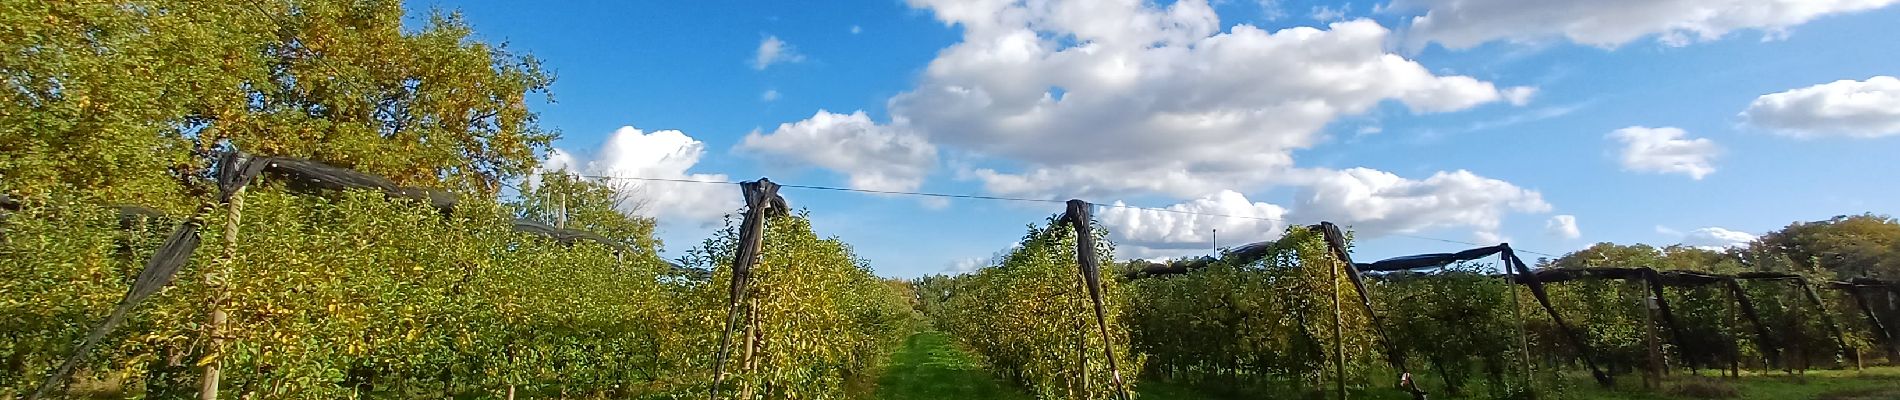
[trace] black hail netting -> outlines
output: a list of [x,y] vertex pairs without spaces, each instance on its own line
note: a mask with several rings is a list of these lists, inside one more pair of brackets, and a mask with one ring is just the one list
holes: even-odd
[[[1754,302],[1742,287],[1741,281],[1785,282],[1801,291],[1801,298],[1822,312],[1815,313],[1845,359],[1857,359],[1856,355],[1850,354],[1841,329],[1824,310],[1822,300],[1805,278],[1796,274],[1772,272],[1745,272],[1732,275],[1715,274],[1687,271],[1659,271],[1648,267],[1625,268],[1594,267],[1537,270],[1533,272],[1522,268],[1521,260],[1515,260],[1508,245],[1497,245],[1450,253],[1435,253],[1399,257],[1357,265],[1363,271],[1408,271],[1441,267],[1458,262],[1475,260],[1504,252],[1517,271],[1515,283],[1528,286],[1591,279],[1619,280],[1643,282],[1650,296],[1656,299],[1657,310],[1680,350],[1686,354],[1712,350],[1715,346],[1707,341],[1717,338],[1695,337],[1685,334],[1663,292],[1666,287],[1689,288],[1720,285],[1748,323],[1758,349],[1770,364],[1778,362],[1782,341],[1771,334]],[[1896,348],[1892,330],[1873,308],[1870,295],[1891,295],[1896,284],[1869,278],[1856,278],[1848,281],[1827,282],[1824,287],[1846,292],[1855,302],[1856,307],[1867,320],[1871,330],[1892,355]],[[1544,294],[1533,292],[1543,302]]]
[[[178,271],[188,263],[201,241],[199,231],[207,215],[221,205],[227,203],[241,190],[261,175],[266,174],[285,180],[290,190],[310,195],[331,196],[345,190],[375,190],[391,197],[425,201],[446,216],[452,211],[459,198],[452,193],[429,189],[399,186],[386,178],[309,160],[284,157],[253,158],[238,152],[231,152],[220,158],[216,167],[217,200],[203,202],[195,212],[177,226],[142,268],[127,293],[106,318],[97,325],[62,364],[49,376],[29,399],[43,398],[62,384],[98,343],[121,323],[132,309],[173,281]],[[565,245],[571,245],[583,240],[601,244],[618,253],[631,253],[634,249],[626,244],[592,232],[560,228],[524,219],[513,221],[514,231],[547,237]],[[165,216],[157,210],[137,205],[116,206],[122,228],[131,229],[148,221],[162,220]],[[674,265],[674,274],[692,279],[704,279],[710,276],[708,271],[684,268]],[[21,205],[9,197],[0,194],[0,209],[17,210]]]
[[732,332],[740,322],[741,316],[752,311],[743,307],[749,290],[752,267],[758,263],[762,250],[762,243],[765,233],[765,224],[770,217],[781,216],[789,212],[789,207],[784,198],[778,195],[779,185],[763,178],[757,181],[744,182],[740,184],[746,207],[738,239],[738,247],[732,264],[733,270],[729,288],[728,317],[716,348],[713,369],[714,380],[711,390],[712,397],[717,398],[724,376],[724,365],[730,345]]

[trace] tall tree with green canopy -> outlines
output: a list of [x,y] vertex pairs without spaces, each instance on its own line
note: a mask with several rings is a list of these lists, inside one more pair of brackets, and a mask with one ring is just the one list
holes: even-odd
[[306,158],[387,177],[401,185],[434,187],[494,194],[500,182],[529,172],[557,134],[540,127],[526,105],[529,94],[544,93],[552,78],[537,61],[473,39],[468,25],[454,14],[435,14],[418,29],[405,29],[400,1],[297,0],[282,2],[244,3],[121,0],[101,2],[29,2],[0,8],[0,85],[4,85],[4,106],[0,106],[0,174],[7,189],[31,195],[58,187],[84,188],[112,201],[178,207],[187,191],[177,178],[204,169],[210,152],[230,146],[257,154]]
[[1780,230],[1765,234],[1758,240],[1771,250],[1784,255],[1791,261],[1804,269],[1823,269],[1831,271],[1841,278],[1872,277],[1887,279],[1900,279],[1900,262],[1893,261],[1894,255],[1900,254],[1900,221],[1888,216],[1869,214],[1837,216],[1827,220],[1793,223]]

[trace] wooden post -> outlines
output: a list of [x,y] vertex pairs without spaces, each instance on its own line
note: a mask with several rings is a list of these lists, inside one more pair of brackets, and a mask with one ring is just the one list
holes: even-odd
[[[1657,299],[1653,298],[1648,291],[1638,290],[1644,316],[1644,339],[1647,352],[1647,367],[1643,375],[1644,388],[1652,390],[1659,388],[1661,384],[1662,374],[1666,368],[1664,364],[1661,345],[1656,326]],[[1641,285],[1647,285],[1644,281],[1632,282]]]
[[748,296],[752,267],[759,261],[766,219],[770,213],[784,212],[784,200],[776,194],[779,186],[765,178],[740,184],[747,208],[743,217],[735,256],[733,260],[731,283],[729,290],[728,317],[716,348],[713,370],[713,384],[710,390],[710,398],[717,399],[725,376],[724,365],[734,326],[738,324]]
[[[1401,380],[1410,374],[1403,351],[1392,341],[1384,328],[1386,325],[1373,306],[1369,292],[1364,282],[1363,274],[1352,260],[1344,233],[1334,223],[1322,221],[1317,227],[1328,244],[1330,256],[1341,265],[1335,265],[1333,269],[1343,269],[1346,274],[1371,325],[1385,353],[1388,363],[1400,374]],[[1405,388],[1416,396],[1420,394],[1415,385]],[[1335,292],[1335,303],[1341,300]],[[1335,271],[1335,284],[1339,272]]]
[[1602,387],[1612,387],[1614,383],[1613,377],[1603,372],[1596,364],[1591,349],[1557,312],[1549,299],[1540,279],[1507,247],[1502,256],[1508,264],[1524,277],[1523,283],[1528,287],[1534,297],[1569,341],[1582,353],[1580,357],[1591,370],[1593,379]]
[[1766,325],[1761,321],[1758,311],[1739,281],[1733,278],[1729,278],[1724,280],[1729,292],[1738,305],[1743,316],[1749,321],[1755,333],[1758,348],[1764,358],[1764,370],[1771,368],[1785,361],[1780,354],[1777,343],[1770,334]]
[[1787,359],[1784,363],[1784,367],[1790,375],[1794,375],[1798,372],[1805,375],[1808,364],[1808,360],[1806,355],[1805,336],[1802,331],[1803,325],[1800,320],[1802,305],[1798,298],[1801,296],[1798,282],[1796,286],[1791,286],[1793,297],[1798,297],[1792,302],[1793,307],[1784,311],[1788,316],[1789,352],[1785,354]]
[[1526,323],[1521,311],[1521,301],[1516,290],[1517,273],[1510,265],[1508,260],[1501,260],[1505,274],[1507,288],[1510,292],[1512,312],[1516,327],[1520,348],[1520,356],[1522,385],[1525,390],[1530,390],[1532,379],[1531,363],[1529,353],[1528,337]]
[[1064,219],[1071,224],[1076,234],[1078,266],[1085,282],[1094,307],[1094,311],[1103,340],[1105,357],[1110,369],[1112,382],[1121,399],[1127,400],[1132,398],[1120,373],[1117,360],[1113,351],[1113,341],[1105,317],[1105,311],[1102,298],[1102,286],[1100,280],[1100,264],[1096,250],[1091,223],[1092,204],[1078,199],[1068,200]]
[[[1871,329],[1876,333],[1876,337],[1882,346],[1884,346],[1889,360],[1900,359],[1900,345],[1895,345],[1895,340],[1888,330],[1886,325],[1872,308],[1871,302],[1867,299],[1862,285],[1850,282],[1843,289],[1848,293],[1867,320]],[[1857,350],[1856,362],[1861,360]]]
[[[747,299],[744,313],[745,327],[743,331],[744,339],[744,350],[740,365],[748,378],[755,376],[758,368],[758,347],[761,346],[759,326],[759,316],[757,310],[758,302],[757,298]],[[740,390],[739,399],[752,399],[756,388],[756,382],[750,379],[739,381]]]
[[224,356],[224,338],[228,316],[224,306],[228,300],[230,275],[234,273],[234,264],[238,263],[236,243],[243,201],[244,187],[239,187],[231,196],[227,205],[227,216],[222,237],[223,252],[220,267],[216,272],[206,274],[204,279],[211,298],[206,335],[209,341],[201,382],[200,400],[215,400],[219,397],[221,374],[221,366]]
[[[1088,352],[1086,346],[1086,317],[1081,315],[1072,315],[1074,323],[1073,328],[1076,332],[1078,359],[1080,367],[1078,375],[1080,376],[1080,387],[1072,386],[1080,389],[1082,393],[1086,393],[1090,384],[1090,378],[1088,372]],[[1086,280],[1078,276],[1077,293],[1086,293]],[[1079,308],[1075,297],[1070,297],[1071,310]]]
[[1846,358],[1851,362],[1859,363],[1859,356],[1846,344],[1844,334],[1828,314],[1829,311],[1823,301],[1804,278],[1795,278],[1801,290],[1815,307],[1817,316],[1821,318],[1833,339],[1836,341],[1841,357]]
[[1345,371],[1345,360],[1343,356],[1343,314],[1340,306],[1341,300],[1338,288],[1340,267],[1334,266],[1330,269],[1329,291],[1332,292],[1333,326],[1334,355],[1336,392],[1337,398],[1341,400],[1347,399]]

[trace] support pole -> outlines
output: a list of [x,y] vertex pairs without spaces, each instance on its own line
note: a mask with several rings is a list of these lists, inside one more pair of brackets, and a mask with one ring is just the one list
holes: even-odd
[[232,201],[238,192],[253,179],[266,164],[253,161],[241,153],[229,152],[217,161],[217,198],[201,202],[197,209],[173,231],[142,268],[130,289],[105,320],[101,321],[75,349],[73,354],[54,370],[26,400],[36,400],[42,398],[63,387],[67,378],[99,342],[122,322],[132,309],[170,283],[180,269],[187,264],[201,242],[199,231],[208,215],[220,205]]
[[1837,344],[1839,353],[1842,358],[1856,364],[1860,363],[1859,357],[1855,349],[1850,348],[1846,342],[1842,331],[1833,321],[1825,304],[1806,279],[1797,277],[1795,280],[1804,294],[1816,309],[1816,314],[1821,318],[1828,329],[1830,334]]
[[1848,292],[1864,315],[1886,349],[1889,360],[1900,360],[1900,346],[1896,346],[1894,339],[1883,322],[1873,310],[1863,291],[1864,287],[1850,283],[1842,289]]
[[1093,302],[1094,311],[1104,343],[1104,352],[1111,374],[1112,383],[1122,400],[1132,399],[1120,373],[1118,362],[1113,351],[1112,338],[1106,322],[1100,277],[1100,264],[1096,250],[1091,223],[1092,204],[1078,199],[1072,199],[1067,202],[1067,209],[1063,218],[1072,225],[1076,235],[1078,264],[1090,297]]
[[1559,329],[1581,353],[1580,357],[1591,370],[1593,379],[1600,385],[1604,387],[1612,387],[1614,382],[1613,378],[1600,369],[1596,364],[1590,347],[1563,319],[1557,312],[1549,299],[1541,280],[1515,255],[1513,251],[1507,248],[1502,254],[1503,259],[1522,276],[1523,282],[1531,291],[1534,297],[1545,310]]
[[1532,376],[1527,329],[1521,308],[1521,301],[1516,290],[1518,275],[1507,260],[1502,266],[1507,280],[1506,284],[1511,300],[1512,314],[1515,322],[1520,349],[1519,354],[1520,355],[1522,386],[1527,391],[1531,389]]
[[[1646,354],[1646,367],[1643,373],[1643,385],[1645,389],[1654,390],[1660,387],[1662,376],[1666,368],[1663,358],[1663,352],[1656,325],[1656,316],[1658,309],[1657,299],[1651,297],[1647,291],[1639,290],[1638,295],[1644,318],[1644,324],[1643,329]],[[1648,286],[1646,282],[1636,282],[1640,285]]]
[[1728,290],[1739,306],[1745,318],[1750,322],[1756,336],[1757,346],[1765,359],[1764,363],[1772,368],[1775,364],[1780,364],[1781,359],[1777,348],[1777,344],[1767,328],[1759,318],[1759,314],[1751,299],[1747,296],[1746,292],[1737,280],[1733,278],[1728,278],[1723,280]]
[[228,300],[230,275],[234,273],[237,260],[236,242],[240,220],[244,187],[239,187],[227,201],[227,216],[222,237],[223,253],[220,267],[216,272],[205,275],[204,279],[212,298],[210,307],[206,332],[209,341],[208,350],[201,380],[200,400],[217,400],[220,391],[221,367],[224,356],[224,347],[228,314],[224,307]]
[[[1664,324],[1669,328],[1672,338],[1676,343],[1683,356],[1681,362],[1695,374],[1696,368],[1692,355],[1697,353],[1692,340],[1685,335],[1673,313],[1666,297],[1663,283],[1659,275],[1653,268],[1644,267],[1638,269],[1646,284],[1649,296],[1653,296],[1653,302],[1649,303],[1660,315]],[[1667,375],[1667,368],[1658,370]]]
[[[1389,362],[1400,374],[1401,378],[1410,375],[1405,356],[1384,329],[1386,325],[1374,308],[1364,281],[1363,275],[1351,257],[1345,236],[1340,228],[1335,224],[1323,221],[1318,226],[1326,241],[1334,260],[1342,264],[1339,268],[1344,268],[1359,298],[1359,302],[1371,322]],[[1418,388],[1414,386],[1405,389],[1419,395]]]
[[1333,355],[1335,370],[1335,382],[1337,399],[1343,400],[1347,399],[1345,369],[1345,362],[1343,354],[1343,322],[1341,306],[1341,297],[1338,289],[1340,268],[1336,266],[1328,269],[1330,273],[1329,290],[1332,294],[1331,303],[1334,318],[1333,331]]
[[759,260],[764,235],[765,221],[771,214],[784,211],[784,200],[776,194],[780,186],[764,178],[754,181],[740,183],[747,208],[743,216],[736,253],[733,261],[728,306],[728,317],[716,348],[713,370],[713,383],[709,398],[718,399],[725,375],[724,366],[734,326],[738,324],[741,315],[749,314],[753,311],[746,307],[752,269]]

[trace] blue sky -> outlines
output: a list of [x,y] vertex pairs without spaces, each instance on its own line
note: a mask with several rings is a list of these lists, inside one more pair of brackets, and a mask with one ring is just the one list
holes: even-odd
[[[737,181],[766,176],[782,183],[892,190],[1064,199],[1265,218],[1246,220],[1099,207],[1127,258],[1206,254],[1208,230],[1219,228],[1222,246],[1270,238],[1284,225],[1333,220],[1359,231],[1358,259],[1463,248],[1414,236],[1477,242],[1509,241],[1519,248],[1558,254],[1602,241],[1721,246],[1797,221],[1864,212],[1894,214],[1900,174],[1890,163],[1900,146],[1900,10],[1893,0],[1660,0],[1552,1],[1480,0],[1144,2],[879,0],[826,2],[413,2],[412,15],[434,8],[460,10],[483,39],[535,57],[556,74],[553,103],[535,104],[544,126],[562,132],[551,166],[587,174]],[[1005,248],[1061,205],[906,197],[785,189],[789,202],[810,210],[820,231],[849,241],[882,275],[912,277],[970,264]],[[660,218],[669,255],[696,244],[739,199],[737,187],[649,182],[632,194],[651,198],[642,213]]]

